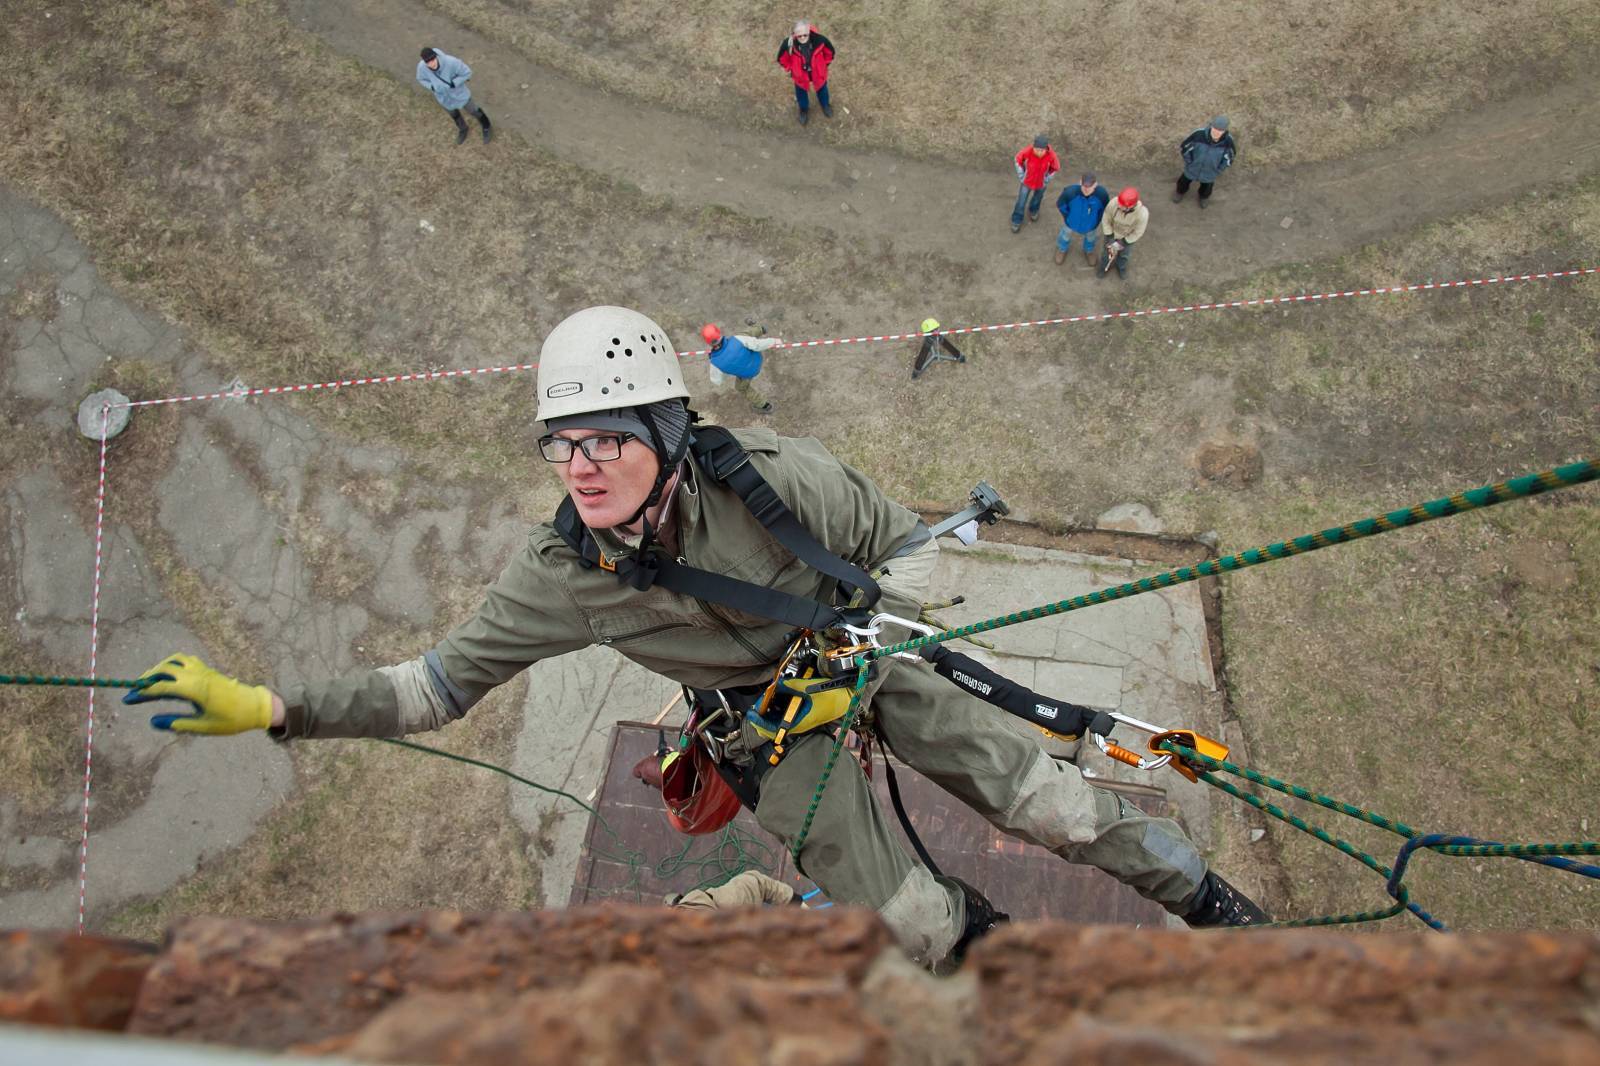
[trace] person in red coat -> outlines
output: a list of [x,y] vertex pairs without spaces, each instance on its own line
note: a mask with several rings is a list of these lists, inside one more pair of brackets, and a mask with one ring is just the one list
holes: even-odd
[[830,40],[818,32],[808,20],[800,20],[795,25],[793,33],[782,42],[775,61],[791,75],[798,107],[798,121],[804,126],[809,120],[809,93],[814,90],[823,114],[831,119],[832,113],[827,85],[828,69],[835,55],[835,50]]
[[1031,147],[1024,147],[1015,156],[1014,161],[1020,188],[1011,218],[1011,227],[1013,234],[1020,230],[1025,210],[1030,220],[1037,221],[1046,185],[1061,168],[1061,162],[1045,134],[1041,134],[1033,140]]

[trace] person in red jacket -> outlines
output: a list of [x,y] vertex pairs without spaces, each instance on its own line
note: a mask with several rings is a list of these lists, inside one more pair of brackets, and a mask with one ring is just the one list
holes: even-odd
[[1020,230],[1025,210],[1030,220],[1037,221],[1046,185],[1061,168],[1061,162],[1043,133],[1035,138],[1031,147],[1025,147],[1018,152],[1014,160],[1020,188],[1011,218],[1011,227],[1013,234]]
[[781,43],[776,60],[792,77],[798,108],[798,121],[804,126],[809,120],[809,92],[814,89],[823,114],[831,119],[832,112],[827,85],[828,69],[835,55],[835,50],[830,40],[818,32],[808,20],[800,20],[795,25],[793,33]]

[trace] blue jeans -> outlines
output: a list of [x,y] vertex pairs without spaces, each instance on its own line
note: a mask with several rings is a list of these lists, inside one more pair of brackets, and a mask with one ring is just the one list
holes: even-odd
[[1058,234],[1056,244],[1057,250],[1063,253],[1070,252],[1075,237],[1082,237],[1082,248],[1085,253],[1092,253],[1096,242],[1096,231],[1081,234],[1070,229],[1064,222]]
[[1012,225],[1017,226],[1022,223],[1025,210],[1030,214],[1038,214],[1044,195],[1044,188],[1031,189],[1019,183],[1019,194],[1011,218]]
[[[799,111],[803,114],[809,110],[809,92],[805,89],[795,84],[794,89]],[[828,87],[825,83],[815,89],[818,102],[823,108],[830,108]]]

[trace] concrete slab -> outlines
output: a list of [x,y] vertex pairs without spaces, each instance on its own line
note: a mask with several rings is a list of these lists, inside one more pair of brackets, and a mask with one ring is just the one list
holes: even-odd
[[[726,832],[686,839],[667,824],[658,793],[630,775],[633,764],[656,750],[657,730],[640,723],[620,723],[612,730],[606,776],[596,801],[600,818],[592,819],[574,884],[571,903],[654,902],[668,894],[722,881],[749,862],[804,894],[817,886],[795,872],[782,843],[761,829],[750,812],[742,811]],[[1168,922],[1165,910],[1092,867],[1066,865],[1045,849],[1008,838],[926,778],[896,761],[895,773],[910,820],[943,872],[983,886],[995,906],[1017,919],[1052,919],[1083,923],[1162,927]],[[883,809],[891,810],[886,776],[876,752],[873,784]],[[1128,796],[1130,801],[1148,813],[1161,813],[1165,801],[1159,794]],[[913,848],[898,822],[891,817],[892,830],[909,853]],[[824,897],[810,901],[814,907],[826,901]]]
[[[287,793],[293,779],[288,755],[263,737],[220,744],[155,732],[142,712],[123,713],[116,691],[99,691],[96,700],[96,733],[88,877],[90,920],[136,898],[162,892],[195,871],[203,860],[239,843]],[[136,357],[179,364],[187,359],[179,335],[149,313],[128,306],[98,277],[84,249],[59,221],[0,187],[0,298],[21,281],[55,286],[61,306],[51,321],[29,321],[0,367],[0,383],[20,397],[46,401],[40,419],[51,433],[72,427],[77,406],[106,360]],[[95,491],[96,465],[88,460],[79,471],[43,465],[14,478],[2,498],[6,537],[0,555],[8,562],[4,599],[16,602],[8,623],[19,639],[55,662],[87,664],[94,567],[94,537],[80,504]],[[207,651],[179,619],[149,562],[149,551],[134,530],[117,519],[118,492],[153,491],[157,486],[112,484],[103,548],[100,675],[131,676],[177,648]],[[0,927],[71,926],[77,921],[80,783],[72,784],[51,816],[20,826],[13,808],[0,810],[6,868],[33,872],[35,888],[0,896]],[[240,514],[253,487],[232,497],[212,480],[191,481],[181,473],[167,485],[184,504],[169,514],[174,528],[191,532],[197,545],[209,544],[219,574],[236,566],[235,555],[213,531],[224,516]],[[196,466],[244,490],[226,467],[199,462]],[[260,511],[253,511],[251,533],[275,528]],[[190,439],[189,459],[208,452],[205,440]]]

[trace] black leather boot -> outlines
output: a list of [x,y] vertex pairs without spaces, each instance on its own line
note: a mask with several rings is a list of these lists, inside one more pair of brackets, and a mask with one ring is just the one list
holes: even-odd
[[1274,920],[1249,898],[1213,871],[1208,871],[1181,918],[1192,928],[1235,927],[1268,924]]
[[954,964],[960,964],[972,943],[1004,922],[1009,921],[1009,915],[996,909],[988,899],[973,886],[958,878],[943,876],[939,880],[953,884],[960,889],[964,897],[966,922],[962,933],[950,952],[949,961]]

